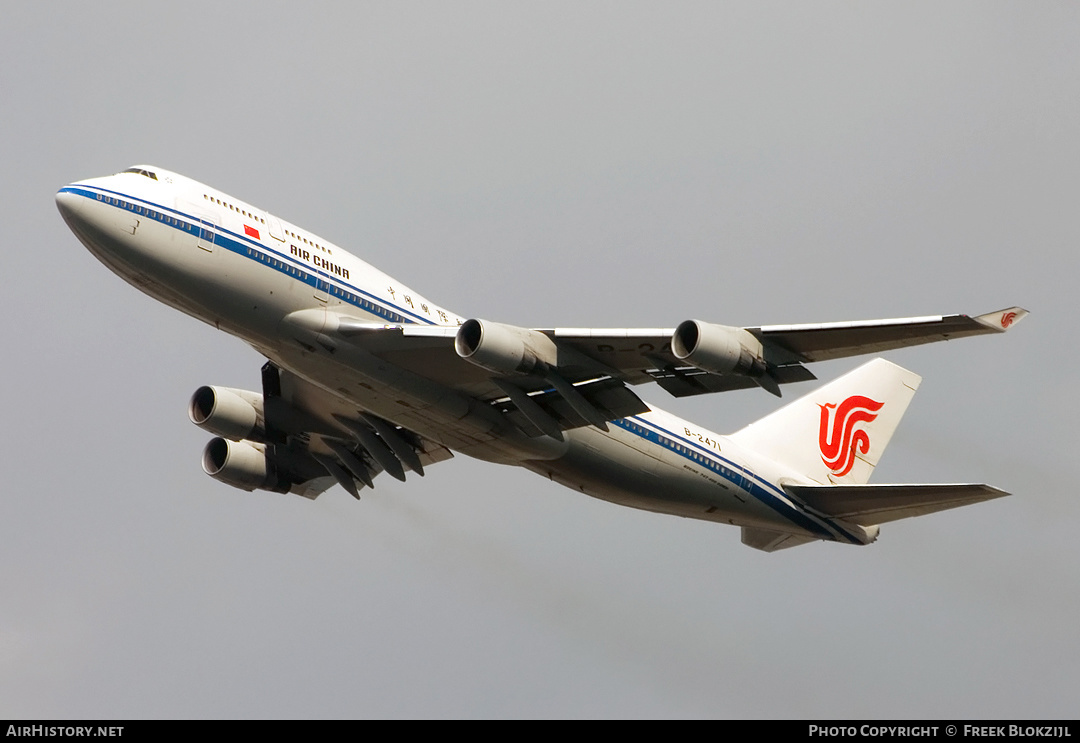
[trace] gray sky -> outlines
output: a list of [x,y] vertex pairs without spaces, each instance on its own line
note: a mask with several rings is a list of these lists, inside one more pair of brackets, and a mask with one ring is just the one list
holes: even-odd
[[[1080,184],[1080,8],[1074,3],[472,3],[238,4],[13,4],[0,27],[0,119],[5,257],[2,457],[7,475],[0,513],[0,717],[654,717],[1075,717],[1080,684],[1076,431],[1080,345],[1074,328]],[[114,172],[141,161],[176,170],[304,225],[461,314],[535,326],[671,326],[692,316],[740,326],[992,310],[1019,303],[1033,314],[1012,333],[889,354],[925,380],[873,481],[986,481],[1017,495],[983,505],[888,525],[872,547],[817,544],[769,555],[742,546],[736,529],[633,511],[583,497],[527,473],[458,458],[404,484],[385,477],[359,504],[338,488],[316,500],[233,490],[203,475],[198,460],[207,436],[186,421],[186,399],[202,383],[258,388],[260,358],[240,342],[142,296],[98,263],[63,226],[52,197],[65,182]],[[761,390],[680,401],[646,388],[644,398],[723,434],[776,408]],[[814,367],[824,380],[855,367],[852,360]]]

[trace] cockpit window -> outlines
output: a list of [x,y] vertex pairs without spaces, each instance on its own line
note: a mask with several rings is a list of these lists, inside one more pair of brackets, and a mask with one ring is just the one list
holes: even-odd
[[127,173],[131,173],[140,174],[154,180],[158,180],[156,175],[154,172],[139,168],[133,167],[121,172]]

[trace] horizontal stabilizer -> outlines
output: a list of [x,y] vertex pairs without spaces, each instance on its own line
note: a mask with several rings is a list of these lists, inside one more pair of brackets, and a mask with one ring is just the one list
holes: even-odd
[[811,508],[825,515],[863,526],[870,526],[941,511],[1009,495],[1009,493],[985,484],[867,484],[823,486],[786,485],[785,490]]

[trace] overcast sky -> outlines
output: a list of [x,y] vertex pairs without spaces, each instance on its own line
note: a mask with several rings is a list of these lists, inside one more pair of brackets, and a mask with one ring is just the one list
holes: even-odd
[[[1074,3],[349,3],[107,3],[13,3],[0,26],[0,213],[8,231],[3,276],[4,495],[0,515],[0,717],[1075,717],[1080,692],[1077,399],[1080,346],[1074,326],[1080,239],[1080,6]],[[874,482],[989,482],[1014,497],[887,526],[874,546],[814,544],[768,555],[742,546],[733,527],[639,512],[592,500],[527,473],[457,457],[404,484],[385,477],[359,504],[338,487],[316,500],[234,490],[203,475],[198,459],[208,435],[187,422],[185,403],[200,384],[258,388],[261,359],[239,341],[157,303],[108,272],[66,230],[52,199],[61,185],[144,162],[179,171],[313,230],[458,313],[531,326],[671,326],[691,317],[738,325],[847,320],[1026,307],[1033,313],[1011,333],[888,354],[925,379],[876,474]],[[643,398],[724,434],[777,407],[761,389],[680,401],[647,387]],[[850,359],[813,368],[825,380],[857,366]]]

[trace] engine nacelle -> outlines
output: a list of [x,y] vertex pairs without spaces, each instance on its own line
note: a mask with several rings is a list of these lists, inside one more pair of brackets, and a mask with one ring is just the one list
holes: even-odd
[[263,444],[250,441],[232,441],[217,436],[209,442],[203,452],[202,465],[205,472],[212,477],[231,486],[247,491],[258,489],[284,493],[289,491],[291,484],[288,480],[280,477]]
[[475,319],[470,319],[459,328],[455,341],[455,350],[461,358],[486,369],[502,374],[542,372],[545,366],[557,367],[557,346],[549,337],[538,331],[514,326]]
[[265,439],[265,430],[262,394],[239,389],[210,386],[202,386],[194,393],[189,403],[188,411],[190,420],[201,428],[219,436],[236,441],[247,439],[260,441]]
[[690,320],[682,323],[676,328],[671,341],[671,351],[676,358],[702,370],[714,373],[733,373],[751,376],[762,376],[767,369],[763,356],[763,347],[760,340],[744,329]]

